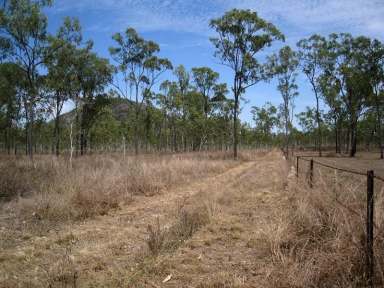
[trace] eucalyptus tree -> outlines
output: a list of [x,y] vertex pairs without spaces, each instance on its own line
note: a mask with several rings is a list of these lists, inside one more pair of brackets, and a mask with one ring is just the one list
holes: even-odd
[[210,111],[210,101],[213,96],[214,92],[214,88],[217,84],[219,78],[219,74],[208,67],[197,67],[192,69],[193,81],[197,90],[201,94],[203,101],[203,105],[202,109],[204,113],[206,120]]
[[76,73],[75,69],[76,61],[76,48],[80,45],[82,38],[80,25],[77,19],[66,18],[62,27],[60,27],[56,35],[50,39],[50,43],[53,53],[47,57],[46,62],[48,73],[46,78],[47,82],[47,89],[51,91],[51,99],[54,112],[54,149],[57,156],[60,154],[60,118],[64,103],[70,99],[73,99],[78,88],[75,77]]
[[[113,34],[113,39],[116,43],[117,47],[110,47],[110,53],[113,59],[117,64],[117,70],[123,74],[124,80],[125,82],[134,87],[135,103],[135,112],[134,135],[135,153],[138,154],[139,148],[139,140],[138,136],[139,130],[139,118],[142,107],[150,93],[151,89],[157,82],[161,74],[162,74],[167,70],[172,69],[172,63],[167,59],[163,58],[159,58],[155,55],[160,51],[159,45],[152,41],[148,41],[139,36],[137,32],[132,28],[128,28],[124,34],[119,33]],[[118,92],[122,92],[120,88]]]
[[233,147],[235,160],[237,157],[238,135],[238,116],[240,104],[240,98],[245,92],[247,88],[254,85],[263,80],[267,79],[267,75],[264,72],[264,65],[257,60],[256,55],[265,48],[271,46],[274,40],[284,40],[283,34],[272,24],[259,17],[257,13],[249,10],[242,10],[234,9],[225,13],[222,17],[211,20],[210,25],[218,34],[217,38],[210,38],[216,49],[215,56],[219,58],[223,64],[233,70],[234,74],[232,89],[234,100],[233,134],[234,140]]
[[[231,123],[233,122],[234,112],[234,100],[232,99],[228,99],[227,97],[223,98],[219,101],[218,101],[216,105],[220,107],[220,111],[219,118],[223,121],[220,121],[221,125],[222,145],[222,150],[225,146],[225,150],[228,150],[231,144],[231,139],[233,139],[232,131],[233,131]],[[228,91],[227,89],[225,94],[225,96],[228,92]]]
[[175,75],[177,80],[181,103],[182,111],[182,139],[184,150],[185,151],[187,150],[188,134],[187,136],[186,129],[186,109],[187,111],[186,105],[187,101],[186,97],[187,97],[190,86],[190,74],[185,68],[183,65],[180,65],[176,67],[174,71],[174,75]]
[[214,141],[214,144],[217,148],[220,144],[220,148],[223,149],[225,148],[229,142],[231,133],[229,119],[227,111],[228,107],[229,107],[228,102],[229,101],[227,97],[229,91],[226,83],[221,83],[213,86],[213,96],[210,100],[210,112],[211,118],[210,125],[212,126],[211,130],[213,131],[212,136],[212,141]]
[[253,106],[251,111],[253,120],[255,121],[256,127],[256,133],[260,135],[261,140],[266,143],[270,141],[272,137],[272,132],[273,128],[277,125],[278,121],[277,116],[277,108],[268,101],[266,104],[260,107]]
[[32,159],[33,155],[33,124],[36,117],[35,113],[36,105],[40,101],[42,96],[40,92],[42,84],[40,72],[47,54],[51,53],[48,41],[47,24],[47,18],[43,13],[43,8],[51,4],[51,0],[10,0],[3,3],[4,7],[0,11],[0,37],[2,45],[6,44],[8,57],[9,61],[17,64],[25,75],[26,83],[26,90],[23,94],[23,103],[26,117],[27,145],[27,153]]
[[24,74],[19,67],[19,66],[13,63],[8,62],[6,63],[0,63],[0,127],[4,132],[4,137],[6,149],[9,155],[11,153],[11,149],[15,146],[15,131],[17,127],[16,125],[20,118],[21,107],[20,91],[21,91],[25,81],[23,79]]
[[370,84],[372,88],[372,97],[370,102],[370,106],[371,106],[376,115],[376,125],[380,150],[380,158],[383,159],[384,157],[383,128],[384,99],[384,45],[379,40],[375,39],[372,41],[369,49],[368,66]]
[[88,137],[89,131],[101,108],[107,104],[106,102],[107,98],[103,93],[106,87],[112,81],[112,67],[107,59],[99,57],[94,52],[87,52],[85,61],[81,61],[83,65],[80,69],[78,82],[80,86],[82,97],[80,132],[80,149],[81,155],[85,154],[87,149]]
[[371,43],[370,39],[362,36],[356,38],[349,34],[343,33],[339,34],[330,34],[328,42],[328,53],[332,64],[328,64],[326,73],[328,81],[328,85],[336,88],[346,112],[348,119],[348,132],[350,147],[349,156],[354,157],[357,150],[357,135],[358,121],[363,112],[369,105],[369,100],[372,94],[372,87],[370,84],[370,68],[367,62],[370,53],[369,48]]
[[176,76],[179,89],[182,96],[184,97],[188,90],[190,85],[190,74],[185,68],[183,65],[180,65],[176,67],[174,71],[174,75]]
[[[147,151],[150,136],[150,132],[153,120],[152,117],[153,107],[152,102],[155,98],[155,95],[152,90],[153,86],[158,83],[160,76],[167,70],[172,70],[173,68],[171,63],[168,59],[164,58],[159,58],[153,55],[144,61],[144,74],[142,88],[142,102],[138,105],[143,106],[141,105],[145,104],[145,121],[144,125],[145,135],[145,146]],[[158,48],[157,52],[160,50]]]
[[103,105],[98,107],[97,116],[90,126],[89,132],[90,138],[93,148],[97,148],[99,149],[106,150],[111,148],[118,142],[120,134],[120,124],[115,117],[113,113],[112,108],[108,105]]
[[210,104],[211,106],[210,108],[212,112],[216,112],[220,115],[222,114],[224,110],[224,105],[225,107],[227,100],[228,102],[227,95],[229,92],[228,88],[226,83],[219,83],[221,84],[216,84],[213,88],[213,96],[210,100]]
[[196,67],[192,69],[192,76],[194,84],[194,87],[201,97],[201,109],[204,116],[203,130],[201,139],[202,139],[201,145],[209,142],[209,136],[214,136],[212,132],[213,126],[211,122],[211,113],[214,108],[214,104],[220,101],[223,95],[225,97],[226,92],[227,88],[226,84],[218,84],[219,74],[208,67]]
[[[173,151],[177,151],[178,147],[177,142],[177,134],[176,119],[180,118],[181,106],[182,104],[181,95],[179,92],[178,82],[166,80],[160,84],[160,90],[162,93],[157,94],[157,103],[162,111],[163,117],[163,145],[162,145],[165,149],[169,149],[170,143],[172,143]],[[170,140],[168,136],[170,134],[172,142]],[[170,131],[170,133],[167,132]]]
[[281,94],[283,99],[282,109],[283,121],[285,137],[285,150],[287,156],[290,142],[290,130],[292,126],[292,117],[293,111],[291,112],[294,106],[294,98],[298,96],[298,87],[296,83],[297,69],[299,62],[298,56],[296,52],[292,50],[289,46],[284,46],[286,47],[281,48],[278,54],[272,55],[269,59],[270,71],[271,75],[275,75],[278,81],[278,85],[277,87]]
[[337,82],[335,82],[333,76],[328,72],[322,75],[319,80],[319,86],[320,92],[325,102],[329,109],[327,113],[324,116],[325,119],[333,129],[335,134],[335,152],[339,154],[341,153],[342,137],[343,128],[343,124],[346,118],[346,110],[340,95],[339,90],[339,86]]
[[322,154],[322,142],[321,116],[319,104],[321,95],[320,90],[319,84],[319,80],[323,72],[324,62],[327,58],[325,57],[327,45],[326,39],[320,35],[314,34],[308,38],[300,40],[297,44],[299,51],[300,64],[302,72],[305,74],[310,84],[315,96],[316,104],[316,113],[317,135],[317,146],[320,157]]
[[313,134],[314,132],[317,128],[317,121],[316,112],[317,114],[316,108],[312,108],[307,106],[305,110],[295,115],[298,121],[298,122],[302,129],[304,133],[309,134]]

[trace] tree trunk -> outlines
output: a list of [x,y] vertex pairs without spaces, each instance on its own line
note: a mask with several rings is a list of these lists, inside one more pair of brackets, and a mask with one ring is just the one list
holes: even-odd
[[73,150],[73,136],[72,138],[73,132],[72,134],[73,130],[73,125],[71,122],[70,127],[70,157],[69,161],[70,165],[70,168],[72,168],[72,164]]
[[61,108],[60,97],[57,93],[56,98],[56,114],[54,126],[54,138],[55,142],[54,144],[55,148],[55,152],[56,156],[59,156],[60,152],[60,118]]
[[85,126],[84,120],[84,116],[86,112],[84,111],[85,107],[85,104],[82,109],[82,113],[80,125],[80,154],[82,157],[85,153],[85,133],[84,124]]
[[355,157],[355,156],[357,149],[357,121],[354,121],[354,119],[351,126],[350,135],[350,142],[351,146],[350,153],[350,157]]
[[317,140],[319,156],[321,157],[322,155],[322,139],[321,122],[319,108],[319,99],[316,91],[315,89],[316,101],[316,116],[318,135],[318,142]]
[[384,148],[382,136],[383,132],[382,131],[382,125],[381,112],[379,104],[376,104],[377,114],[377,123],[378,135],[378,139],[380,151],[380,159],[384,159]]
[[172,127],[173,133],[173,150],[174,152],[178,152],[177,142],[177,138],[176,129],[175,120],[173,119],[172,123],[173,129]]
[[12,154],[11,153],[11,129],[8,124],[5,133],[5,142],[6,148],[5,146],[8,155]]
[[29,116],[27,122],[27,155],[31,158],[29,159],[33,160],[33,128],[34,118],[33,111],[33,107],[28,107],[29,111]]
[[8,155],[12,154],[11,153],[12,147],[13,140],[12,142],[13,137],[12,128],[12,114],[10,106],[11,108],[11,104],[9,101],[8,105],[6,119],[6,125],[5,137],[6,147]]
[[340,153],[339,147],[340,143],[339,142],[339,135],[338,122],[339,121],[335,120],[335,150],[336,154]]
[[237,160],[238,156],[238,127],[237,123],[238,111],[239,99],[237,98],[239,98],[237,94],[235,94],[235,100],[234,115],[233,122],[234,126],[233,128],[234,136],[233,134],[234,142],[233,140],[234,145],[233,147],[234,155],[234,159]]
[[60,130],[59,124],[60,126],[59,119],[59,115],[56,115],[55,122],[54,133],[55,145],[55,152],[56,156],[59,156],[60,152],[60,134],[59,130]]
[[81,132],[80,125],[80,119],[79,102],[77,97],[75,105],[76,116],[75,119],[75,156],[78,157],[80,148],[80,136]]
[[289,147],[289,134],[288,121],[286,118],[285,129],[285,154],[288,159]]
[[348,127],[347,131],[344,136],[345,152],[346,153],[348,153],[350,151],[351,133],[350,127]]
[[284,103],[284,112],[285,130],[285,150],[284,152],[287,159],[288,159],[289,147],[289,126],[290,122],[289,111],[289,103],[288,96],[284,97],[283,95]]
[[152,122],[150,111],[148,108],[148,104],[147,107],[146,111],[145,128],[145,151],[148,152],[149,144],[150,144],[151,126],[151,120]]
[[134,134],[134,139],[135,153],[136,157],[139,153],[139,147],[138,130],[139,112],[139,104],[138,97],[139,89],[138,84],[136,84],[135,89],[135,98],[136,102],[135,113]]
[[88,130],[87,125],[88,125],[85,121],[85,115],[88,115],[89,112],[87,104],[83,105],[81,111],[80,130],[80,155],[82,156],[86,154],[87,152],[87,144]]
[[82,157],[85,153],[85,146],[84,133],[83,129],[81,129],[80,136],[80,154]]

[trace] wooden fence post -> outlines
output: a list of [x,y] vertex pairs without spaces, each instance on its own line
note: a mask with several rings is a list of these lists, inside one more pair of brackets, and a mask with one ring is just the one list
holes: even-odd
[[310,188],[313,188],[313,171],[314,163],[312,158],[310,161],[310,169],[309,180],[309,184]]
[[296,165],[296,176],[298,179],[299,175],[299,156],[297,156]]
[[374,202],[374,171],[370,170],[371,171],[367,171],[367,207],[366,230],[366,271],[367,281],[368,287],[374,287],[374,262],[373,239],[373,234]]

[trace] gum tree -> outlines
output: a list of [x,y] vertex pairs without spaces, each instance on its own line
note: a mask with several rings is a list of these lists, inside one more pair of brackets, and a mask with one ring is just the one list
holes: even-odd
[[123,81],[134,88],[135,102],[135,112],[134,135],[135,154],[137,155],[139,150],[139,140],[138,136],[139,130],[139,118],[143,103],[145,103],[152,94],[151,89],[157,82],[161,74],[166,71],[173,68],[171,62],[165,58],[160,58],[156,56],[160,50],[159,45],[152,41],[148,41],[139,36],[139,34],[132,28],[128,28],[124,34],[118,33],[114,34],[112,39],[116,42],[116,46],[109,49],[111,55],[113,59],[117,64],[117,71],[122,73]]
[[36,118],[36,107],[42,100],[41,86],[42,82],[40,72],[43,66],[45,58],[51,52],[49,48],[47,28],[48,23],[47,18],[42,11],[44,7],[51,5],[52,1],[48,0],[32,1],[34,0],[11,0],[4,2],[3,7],[0,11],[0,40],[1,46],[5,48],[7,52],[7,58],[12,62],[18,65],[22,71],[26,80],[25,91],[23,94],[23,103],[26,121],[27,154],[33,159],[33,125]]
[[324,55],[326,52],[326,39],[323,37],[315,34],[307,39],[303,39],[298,42],[297,45],[299,49],[299,53],[300,63],[301,69],[307,78],[310,84],[315,97],[316,103],[316,111],[317,139],[317,143],[319,155],[320,157],[322,154],[322,147],[321,117],[319,105],[321,93],[320,94],[319,80],[322,74],[323,70]]
[[15,147],[16,129],[17,128],[16,124],[20,117],[20,91],[25,83],[25,79],[23,79],[24,74],[21,70],[18,65],[12,63],[6,62],[8,63],[0,63],[0,129],[4,131],[5,144],[8,154],[11,154],[11,148]]
[[345,32],[340,34],[330,34],[328,41],[327,51],[330,64],[328,64],[325,73],[327,81],[327,85],[335,88],[340,97],[342,104],[346,112],[348,123],[348,132],[350,148],[349,153],[350,157],[354,157],[357,150],[357,135],[358,121],[364,111],[369,105],[369,100],[372,94],[372,87],[370,83],[370,67],[368,63],[371,41],[369,38],[363,36],[355,37]]
[[296,83],[297,72],[296,72],[299,62],[297,53],[290,48],[289,46],[285,46],[276,54],[269,58],[270,66],[270,74],[275,75],[278,81],[278,85],[277,87],[283,98],[283,103],[281,107],[281,111],[283,116],[284,127],[285,137],[285,152],[287,156],[290,142],[290,132],[292,125],[292,119],[291,119],[293,112],[291,114],[291,108],[293,111],[294,102],[294,98],[298,96],[298,92],[297,91],[298,87]]
[[208,67],[199,67],[195,68],[192,68],[193,81],[198,92],[202,95],[203,99],[203,109],[206,120],[209,114],[210,106],[210,101],[214,92],[214,88],[217,84],[218,78],[219,78],[219,74]]
[[277,108],[269,102],[260,107],[253,106],[251,111],[253,120],[255,121],[256,127],[256,132],[259,137],[259,134],[262,138],[260,142],[267,143],[272,139],[272,132],[273,128],[277,125],[278,121],[277,116]]
[[188,139],[187,138],[188,136],[186,130],[186,124],[187,126],[186,120],[187,106],[186,108],[187,101],[186,96],[187,98],[188,91],[190,87],[190,75],[183,65],[180,65],[175,68],[174,73],[174,74],[177,79],[178,87],[180,95],[181,104],[182,112],[182,136],[183,148],[186,153],[187,149],[187,143]]
[[77,89],[76,82],[74,77],[76,74],[74,70],[76,59],[76,50],[82,39],[80,24],[77,19],[66,18],[63,25],[58,31],[56,36],[50,38],[50,45],[53,52],[46,60],[46,65],[48,72],[46,79],[46,87],[49,91],[51,95],[50,99],[53,107],[55,120],[54,121],[54,145],[53,149],[57,157],[60,153],[60,135],[61,129],[60,116],[65,102],[74,97],[74,94]]
[[369,52],[368,63],[368,67],[370,78],[370,84],[372,88],[372,96],[370,100],[370,106],[375,110],[378,139],[380,151],[380,158],[384,159],[383,127],[382,122],[383,122],[384,96],[384,45],[379,40],[375,39],[371,41]]
[[284,40],[283,34],[272,24],[259,17],[257,13],[250,10],[242,10],[234,9],[225,13],[222,17],[211,20],[210,26],[217,32],[218,36],[210,39],[216,48],[215,55],[220,59],[222,64],[230,68],[234,74],[232,89],[234,100],[233,134],[234,140],[233,144],[234,154],[234,158],[237,159],[238,151],[238,118],[240,103],[240,98],[245,92],[247,88],[267,79],[267,75],[264,72],[264,65],[257,60],[256,56],[267,47],[271,46],[274,40]]

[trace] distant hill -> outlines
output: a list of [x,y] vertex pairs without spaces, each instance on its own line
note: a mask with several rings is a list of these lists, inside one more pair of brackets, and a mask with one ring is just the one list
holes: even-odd
[[[121,98],[108,98],[104,99],[103,103],[98,103],[98,108],[105,107],[110,107],[114,116],[117,121],[123,122],[127,119],[128,115],[134,111],[134,108],[136,104],[132,101],[127,99]],[[67,125],[74,120],[76,116],[75,111],[75,109],[65,113],[60,116],[61,120],[64,125],[67,124]]]

